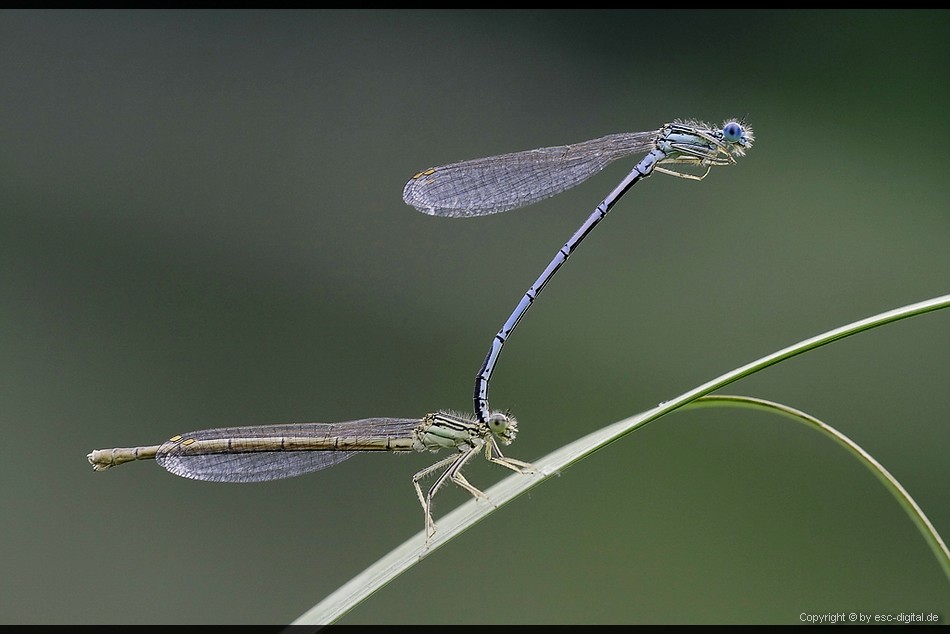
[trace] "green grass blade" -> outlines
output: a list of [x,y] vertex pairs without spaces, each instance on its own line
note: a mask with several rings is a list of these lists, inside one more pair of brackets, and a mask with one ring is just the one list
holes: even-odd
[[368,597],[452,538],[486,517],[496,509],[601,448],[679,408],[731,383],[787,359],[855,334],[907,318],[950,307],[950,295],[945,295],[874,315],[799,342],[726,373],[649,410],[605,427],[567,445],[534,462],[538,470],[536,474],[513,474],[485,491],[492,503],[470,500],[438,520],[438,533],[426,544],[422,531],[386,555],[295,620],[293,625],[308,625],[333,623]]
[[950,579],[950,551],[930,521],[916,502],[898,481],[876,460],[856,443],[838,430],[818,419],[806,413],[788,406],[763,399],[732,395],[708,395],[700,398],[686,405],[683,409],[689,409],[707,407],[740,407],[768,411],[780,414],[803,423],[829,437],[845,448],[877,477],[893,495],[915,524],[934,553],[946,576]]

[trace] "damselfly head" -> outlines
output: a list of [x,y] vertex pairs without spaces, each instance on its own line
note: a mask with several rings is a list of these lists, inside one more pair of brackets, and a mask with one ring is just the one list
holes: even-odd
[[518,424],[516,419],[507,412],[496,411],[491,413],[486,422],[488,427],[492,434],[499,438],[503,444],[509,444],[515,439],[518,429]]
[[727,120],[723,125],[719,132],[721,138],[736,155],[743,156],[746,150],[752,147],[754,139],[754,134],[752,128],[742,121],[738,120]]

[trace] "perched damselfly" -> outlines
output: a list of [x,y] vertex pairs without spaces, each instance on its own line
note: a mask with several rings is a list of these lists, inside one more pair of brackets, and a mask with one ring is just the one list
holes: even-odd
[[[653,131],[614,134],[575,144],[542,148],[459,162],[424,170],[411,177],[404,187],[403,200],[421,212],[436,216],[455,218],[482,216],[527,206],[579,185],[617,159],[646,152],[645,156],[598,206],[559,251],[525,294],[493,339],[488,353],[476,377],[474,392],[474,411],[479,420],[486,421],[490,414],[488,398],[489,384],[502,348],[514,329],[545,286],[583,240],[632,186],[655,171],[693,180],[702,180],[713,166],[731,165],[752,146],[754,138],[751,128],[743,122],[731,119],[718,128],[702,122],[677,120]],[[705,169],[701,175],[668,169],[669,165],[684,165]]]
[[[431,510],[433,497],[445,482],[451,481],[479,499],[486,495],[468,482],[461,472],[465,464],[482,450],[487,460],[521,473],[533,471],[529,463],[505,457],[498,444],[510,444],[516,437],[518,426],[516,419],[508,413],[493,412],[485,422],[451,412],[429,413],[421,419],[391,418],[373,418],[334,423],[299,423],[207,429],[174,436],[160,445],[95,450],[88,454],[88,460],[98,472],[131,461],[153,459],[173,474],[192,479],[222,482],[258,482],[291,477],[320,470],[339,463],[361,452],[435,452],[441,449],[453,449],[457,452],[418,472],[411,479],[424,512],[426,539],[436,532]],[[425,495],[419,481],[443,468]]]

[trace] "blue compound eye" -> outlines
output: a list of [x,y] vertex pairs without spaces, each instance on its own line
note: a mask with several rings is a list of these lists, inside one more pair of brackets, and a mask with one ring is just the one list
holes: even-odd
[[739,123],[733,121],[726,124],[723,129],[723,136],[725,140],[731,143],[736,143],[742,138],[744,131],[742,127]]

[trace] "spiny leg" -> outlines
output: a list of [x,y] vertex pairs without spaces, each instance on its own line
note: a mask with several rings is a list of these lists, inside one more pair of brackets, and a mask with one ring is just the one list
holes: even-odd
[[486,445],[485,458],[490,462],[504,466],[518,473],[533,473],[537,469],[530,463],[511,458],[505,457],[502,453],[495,438],[490,438]]
[[461,469],[468,461],[472,457],[477,453],[478,449],[473,447],[447,469],[446,473],[453,482],[470,493],[475,499],[488,499],[488,496],[472,485],[467,480],[461,473]]
[[[467,491],[476,499],[488,499],[487,495],[473,485],[462,475],[461,470],[470,459],[479,451],[479,447],[472,447],[456,456],[450,456],[416,473],[411,479],[418,498],[424,510],[426,539],[428,540],[435,532],[436,528],[431,511],[434,496],[446,481],[450,480]],[[518,473],[532,473],[537,469],[530,463],[506,457],[502,454],[495,438],[490,438],[485,444],[485,456],[488,461],[508,468]],[[424,496],[419,481],[424,478],[447,465],[449,465],[437,478]]]
[[[436,527],[431,513],[432,501],[435,495],[445,482],[450,479],[457,484],[471,493],[473,497],[480,498],[486,497],[483,493],[465,480],[458,471],[476,454],[477,448],[473,447],[456,456],[450,456],[419,472],[413,477],[413,483],[424,510],[426,535],[427,539],[435,533]],[[450,465],[438,477],[424,497],[418,481],[447,464]]]
[[706,172],[701,176],[690,174],[656,166],[654,170],[665,174],[681,178],[699,181],[703,180],[709,173],[712,167],[708,165],[706,167]]
[[416,473],[413,477],[412,482],[418,498],[424,511],[425,523],[425,530],[427,540],[435,531],[435,526],[430,511],[431,497],[435,490],[439,487],[446,477],[448,469],[440,475],[435,484],[429,492],[429,502],[423,494],[418,481],[446,465],[459,460],[459,457],[452,455]]

